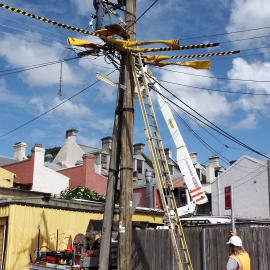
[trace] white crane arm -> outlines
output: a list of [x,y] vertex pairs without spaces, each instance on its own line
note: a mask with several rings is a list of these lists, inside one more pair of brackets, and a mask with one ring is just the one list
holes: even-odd
[[[205,193],[197,174],[196,170],[193,164],[190,156],[179,129],[177,125],[171,110],[167,103],[161,96],[162,95],[157,94],[157,97],[160,108],[176,147],[177,151],[177,163],[184,177],[185,182],[189,191],[190,196],[193,203],[198,204],[205,204],[208,200]],[[153,80],[151,82],[153,86],[158,92],[162,94],[162,91],[159,86],[158,83]]]

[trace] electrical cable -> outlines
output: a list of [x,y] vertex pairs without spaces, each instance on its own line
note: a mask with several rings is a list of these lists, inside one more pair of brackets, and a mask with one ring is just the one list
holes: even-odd
[[218,77],[205,75],[199,74],[190,73],[181,71],[173,70],[163,67],[152,66],[154,67],[152,68],[157,68],[157,69],[169,71],[175,73],[183,74],[197,77],[208,78],[219,80],[237,81],[249,82],[264,83],[269,83],[270,81],[270,80],[256,80],[248,79],[236,78]]
[[[170,103],[172,103],[174,106],[173,102],[168,99],[165,101],[163,97],[157,91],[155,92],[161,96],[161,97],[168,105],[176,115],[184,124],[187,128],[198,141],[206,148],[212,153],[220,158],[225,164],[230,165],[230,161],[228,158],[221,154],[222,153],[226,150],[230,148],[229,146],[223,143],[220,143],[224,146],[219,150],[216,150],[199,135],[184,119],[185,118],[181,117],[179,113],[174,109]],[[244,169],[253,169],[253,168],[245,166],[243,166],[239,164],[235,165],[237,166],[239,170],[246,172]],[[207,131],[205,127],[200,125],[197,121],[192,118],[186,113],[184,114],[188,117],[201,127]],[[202,165],[209,161],[208,160],[208,158],[205,162],[201,163]],[[214,135],[210,133],[210,135],[214,136]],[[156,90],[151,87],[151,89]]]
[[130,26],[125,29],[127,30],[131,29],[129,28],[131,27],[135,24],[149,11],[159,0],[155,0],[138,18],[136,18],[135,22],[130,25],[128,25]]
[[[96,81],[88,86],[77,92],[68,98],[67,98],[61,102],[56,105],[52,107],[46,111],[23,123],[15,128],[12,129],[0,135],[0,138],[2,138],[18,130],[35,121],[39,119],[44,116],[53,111],[67,102],[71,100],[82,93],[89,89],[101,81],[97,80]],[[111,73],[105,74],[108,76],[114,72],[116,71],[116,69],[110,72]]]
[[193,135],[193,136],[197,138],[197,140],[201,142],[201,144],[205,146],[210,152],[221,157],[222,160],[226,163],[228,163],[228,159],[225,157],[220,155],[220,151],[217,151],[202,138],[187,122],[172,106],[169,102],[165,101],[166,100],[162,97],[161,97],[167,104],[176,115],[182,122],[186,127]]
[[218,33],[214,34],[204,35],[193,36],[181,38],[181,40],[187,40],[203,38],[213,37],[217,36],[228,35],[239,33],[254,31],[256,31],[266,29],[270,29],[270,26],[266,26],[262,27],[254,28],[243,30],[234,31],[228,32]]
[[[261,170],[258,172],[258,168],[259,169],[262,167],[267,167],[263,165],[260,167],[255,169],[254,171],[250,172],[243,176],[239,178],[235,181],[233,183],[233,188],[236,189],[252,180],[253,180],[257,177],[259,176],[267,170],[267,168],[263,168],[265,169]],[[239,181],[245,178],[248,178],[249,175],[254,173],[256,172],[258,173],[247,180],[243,182],[238,185],[235,185],[235,183],[241,182]],[[224,194],[226,193],[223,191],[221,192],[217,191],[217,194],[215,196],[211,195],[211,197],[212,199]],[[217,177],[216,180],[213,181],[212,184],[217,181]],[[220,181],[220,178],[219,179]]]
[[26,66],[22,68],[17,68],[5,70],[1,70],[0,73],[0,77],[6,76],[9,75],[14,74],[31,70],[39,68],[46,67],[52,65],[59,64],[57,63],[67,62],[76,59],[80,58],[77,56],[75,57],[65,59],[48,62],[43,63],[29,66]]
[[165,80],[163,80],[159,79],[159,81],[170,84],[175,85],[177,85],[182,86],[199,90],[214,92],[226,93],[235,94],[249,95],[258,96],[270,96],[270,94],[266,93],[254,93],[250,92],[236,91],[223,90],[215,89],[200,87],[189,85],[173,82]]
[[135,23],[137,23],[150,9],[160,0],[155,0],[141,15],[136,19]]
[[[228,133],[224,130],[212,122],[210,121],[205,117],[183,101],[174,94],[168,89],[161,84],[154,78],[151,76],[147,74],[147,76],[148,76],[164,89],[164,90],[168,92],[175,98],[196,114],[197,115],[194,115],[174,102],[170,100],[170,101],[180,109],[187,113],[194,118],[195,118],[202,123],[218,133],[232,141],[253,152],[268,159],[269,157],[265,155],[259,151],[247,145]],[[169,100],[168,98],[156,90],[153,90],[157,92],[166,99]]]
[[239,39],[233,40],[224,41],[218,42],[221,44],[231,43],[236,42],[250,40],[261,38],[265,38],[270,36],[270,35],[264,35],[262,36],[257,36],[246,38]]

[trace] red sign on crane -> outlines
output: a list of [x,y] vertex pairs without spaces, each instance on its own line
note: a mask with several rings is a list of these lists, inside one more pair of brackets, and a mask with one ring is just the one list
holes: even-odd
[[231,208],[231,186],[227,186],[226,188],[225,186],[225,210],[230,210]]

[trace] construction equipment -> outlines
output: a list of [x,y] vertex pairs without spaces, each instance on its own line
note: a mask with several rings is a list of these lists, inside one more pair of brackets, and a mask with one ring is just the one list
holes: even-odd
[[146,137],[151,155],[154,168],[155,176],[159,191],[165,216],[164,220],[169,230],[178,269],[185,270],[193,270],[185,238],[179,216],[177,212],[177,207],[173,191],[174,189],[173,183],[171,178],[167,161],[155,114],[154,109],[149,90],[148,85],[140,53],[137,58],[141,82],[140,84],[135,65],[135,61],[133,57],[131,59],[131,67],[135,83],[138,93],[138,98],[142,113],[145,126]]

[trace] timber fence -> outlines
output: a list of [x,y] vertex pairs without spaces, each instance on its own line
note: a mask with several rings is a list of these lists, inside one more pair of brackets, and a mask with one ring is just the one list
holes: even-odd
[[[229,254],[229,250],[226,244],[229,232],[232,228],[227,225],[208,225],[197,227],[185,227],[184,230],[194,270],[221,270],[226,269],[226,264]],[[171,244],[168,230],[136,230],[133,234],[133,270],[170,270],[177,269]],[[237,233],[243,240],[244,247],[250,255],[251,259],[251,270],[270,270],[270,224],[248,223],[246,224],[236,224]]]

